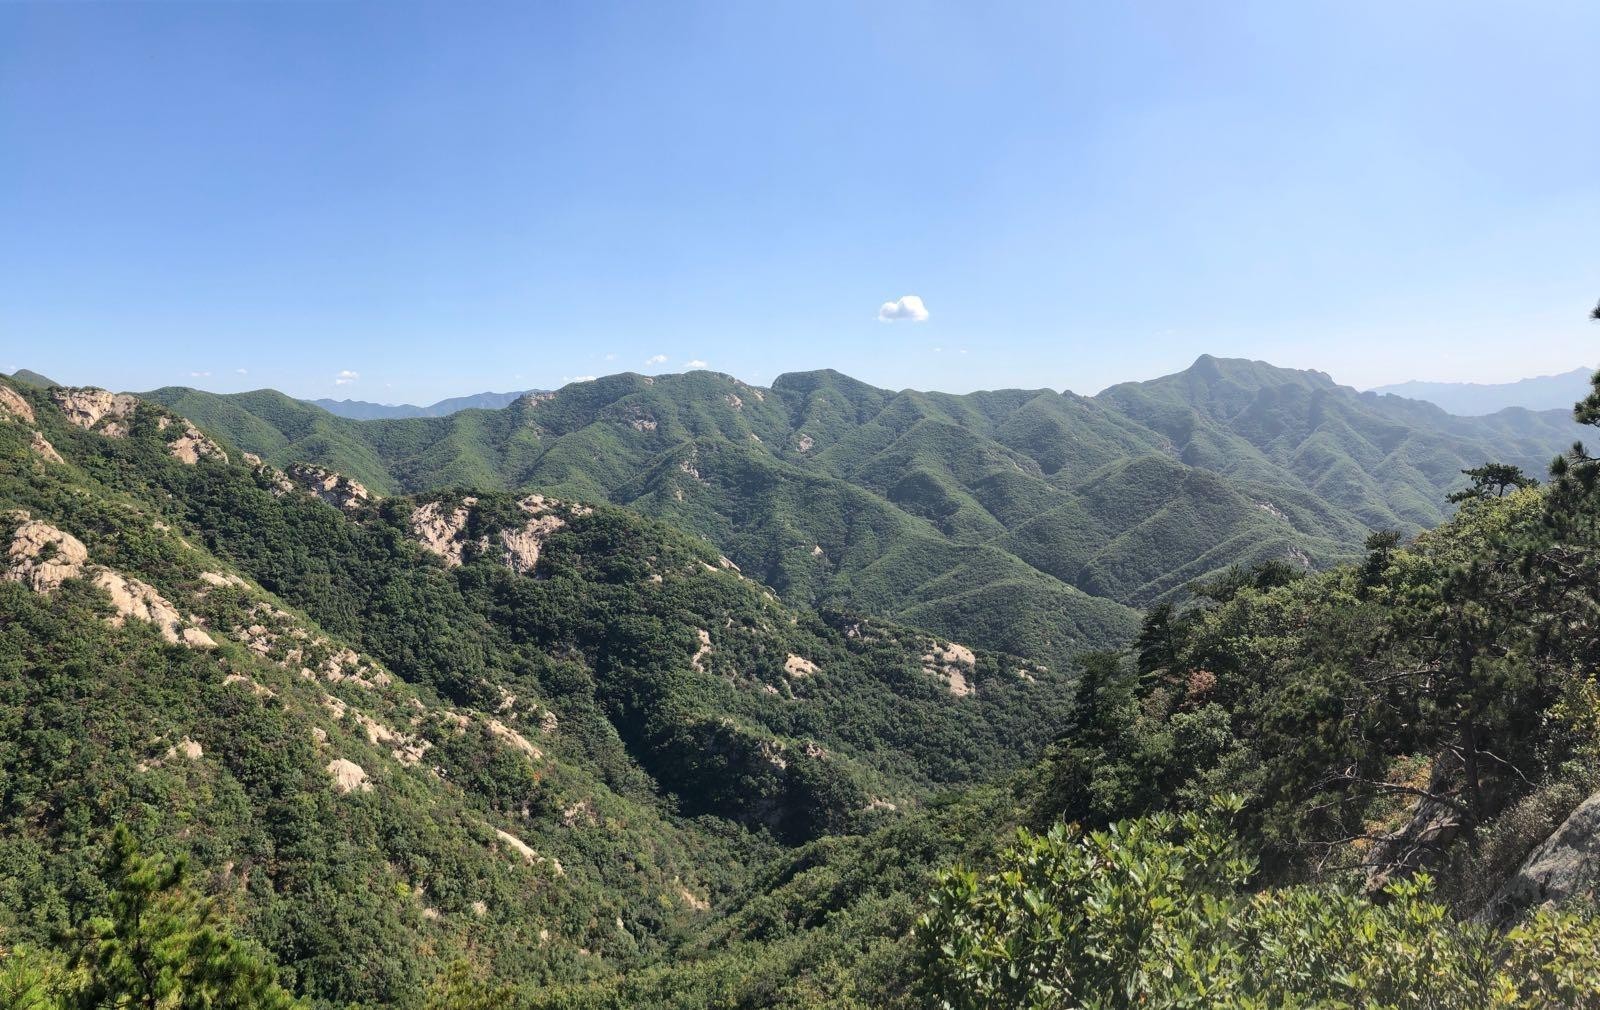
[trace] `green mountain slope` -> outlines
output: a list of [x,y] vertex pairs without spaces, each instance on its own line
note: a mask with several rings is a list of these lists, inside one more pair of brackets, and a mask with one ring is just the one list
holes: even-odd
[[1499,459],[1535,471],[1575,437],[1566,414],[1510,411],[1484,418],[1457,418],[1424,403],[1357,393],[1320,374],[1206,356],[1178,375],[1112,387],[1094,398],[1042,390],[1009,390],[964,395],[882,390],[828,370],[781,376],[766,390],[709,371],[651,377],[624,373],[523,398],[501,411],[466,411],[444,418],[352,422],[266,392],[225,397],[169,388],[149,395],[279,466],[302,460],[325,464],[388,494],[452,486],[540,490],[630,506],[710,538],[736,563],[795,603],[849,607],[926,627],[965,642],[1061,664],[1080,648],[1127,640],[1136,607],[1177,594],[1187,582],[1231,565],[1277,558],[1319,567],[1354,557],[1369,530],[1388,526],[1410,533],[1440,523],[1464,468]]
[[460,958],[482,977],[531,984],[601,980],[654,961],[679,944],[778,848],[830,833],[868,830],[950,788],[1004,774],[1042,752],[1070,699],[1070,677],[1003,654],[972,652],[926,633],[837,611],[795,610],[738,571],[708,543],[618,508],[486,491],[381,499],[321,471],[251,462],[161,406],[94,390],[46,390],[0,382],[0,802],[0,944],[43,942],[99,897],[88,871],[113,825],[128,824],[149,848],[191,856],[229,915],[276,958],[290,987],[324,1004],[417,1005],[424,985]]

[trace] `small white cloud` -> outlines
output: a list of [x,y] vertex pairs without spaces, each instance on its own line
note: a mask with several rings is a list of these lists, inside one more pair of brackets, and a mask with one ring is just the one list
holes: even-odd
[[351,384],[359,379],[359,373],[355,371],[346,369],[340,371],[334,380],[335,385],[342,386]]
[[921,297],[914,295],[906,295],[896,300],[885,302],[880,307],[877,318],[881,321],[889,322],[902,321],[922,322],[927,320],[930,314]]
[[698,359],[694,359],[687,362],[685,367],[688,369],[705,369],[709,367],[706,361]]
[[568,377],[564,376],[562,379],[563,384],[595,381],[597,376],[589,375],[584,376]]
[[669,359],[666,354],[656,354],[646,359],[645,364],[648,365],[656,365],[664,363]]
[[239,375],[244,375],[248,374],[247,369],[243,368],[235,368],[235,373]]
[[617,359],[617,354],[613,352],[609,352],[604,355],[604,359],[608,361],[613,361]]
[[190,371],[190,377],[195,378],[205,378],[210,377],[212,373],[209,371]]

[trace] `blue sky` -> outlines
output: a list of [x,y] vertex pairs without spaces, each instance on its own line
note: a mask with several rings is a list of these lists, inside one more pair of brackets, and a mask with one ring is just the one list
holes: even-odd
[[[566,3],[0,3],[0,369],[29,366],[63,381],[133,389],[184,383],[222,391],[273,386],[297,395],[420,401],[486,389],[545,387],[605,371],[675,371],[697,361],[757,383],[788,370],[830,366],[890,388],[1099,387],[1183,368],[1202,351],[1321,369],[1360,387],[1412,378],[1499,381],[1596,361],[1600,330],[1583,319],[1600,291],[1600,4],[1582,3],[1067,3],[583,2]],[[927,317],[879,321],[880,305],[910,294],[923,299]]]

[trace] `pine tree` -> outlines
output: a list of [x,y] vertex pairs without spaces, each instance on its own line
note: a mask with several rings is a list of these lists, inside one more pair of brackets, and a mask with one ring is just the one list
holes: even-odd
[[102,872],[109,893],[107,915],[90,919],[68,937],[74,949],[72,966],[82,974],[65,1005],[83,1010],[287,1010],[298,1005],[276,982],[274,971],[259,954],[228,934],[216,918],[211,904],[184,887],[186,863],[181,859],[170,862],[142,855],[130,831],[117,827]]

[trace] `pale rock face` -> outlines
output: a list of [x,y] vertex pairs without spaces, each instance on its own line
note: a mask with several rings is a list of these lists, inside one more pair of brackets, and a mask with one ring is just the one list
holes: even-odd
[[14,418],[30,425],[36,423],[36,418],[32,407],[23,397],[8,386],[0,385],[0,419],[7,418]]
[[73,536],[45,523],[27,518],[26,513],[13,513],[11,517],[25,520],[14,534],[7,555],[8,566],[0,578],[25,584],[35,591],[46,596],[67,579],[81,575],[88,556],[86,547]]
[[971,649],[956,643],[940,646],[936,641],[929,652],[922,657],[924,672],[944,680],[951,695],[958,697],[966,697],[976,693],[976,686],[969,680],[975,666],[975,656]]
[[527,864],[548,863],[557,875],[564,875],[564,869],[558,861],[540,856],[537,852],[520,839],[504,830],[495,829],[495,834],[500,841],[520,855]]
[[241,685],[259,697],[276,697],[275,692],[246,675],[238,673],[231,673],[224,677],[222,682],[224,686]]
[[51,394],[69,422],[84,429],[92,429],[103,420],[111,420],[101,432],[110,437],[124,437],[127,432],[126,424],[116,423],[132,417],[139,403],[137,398],[128,394],[115,394],[103,389],[90,387],[73,389],[59,387],[51,390]]
[[516,731],[499,720],[495,719],[489,719],[487,725],[492,734],[528,756],[535,761],[542,758],[541,750]]
[[346,759],[336,758],[328,763],[326,769],[333,779],[334,787],[340,793],[346,794],[356,791],[370,791],[372,786],[363,768],[357,764]]
[[709,901],[693,892],[680,881],[675,879],[674,883],[679,896],[690,909],[702,912],[709,911],[710,905]]
[[183,463],[195,466],[202,458],[213,459],[223,463],[228,463],[228,456],[224,450],[190,423],[185,421],[186,428],[179,437],[169,444],[169,452]]
[[[557,503],[536,494],[519,500],[517,505],[531,516],[521,529],[501,529],[499,536],[503,549],[502,563],[517,574],[528,574],[534,571],[544,542],[556,531],[566,526],[566,521],[552,510]],[[577,506],[572,506],[573,515],[588,514],[591,510]]]
[[726,395],[725,400],[732,409],[737,410],[742,409],[743,403],[742,399],[735,394],[730,393]]
[[58,464],[65,464],[64,460],[52,444],[46,439],[42,433],[36,430],[31,433],[31,447],[34,452],[47,461]]
[[1511,917],[1537,906],[1590,900],[1600,894],[1600,793],[1595,793],[1579,805],[1551,836],[1534,849],[1514,875],[1502,885],[1486,910],[1487,916],[1497,920]]
[[[414,536],[422,546],[442,559],[449,568],[463,563],[468,547],[475,547],[478,552],[487,552],[491,546],[488,537],[480,538],[474,543],[464,534],[477,499],[468,497],[447,512],[440,502],[431,502],[420,505],[413,511],[411,523]],[[556,510],[561,502],[538,495],[530,495],[518,500],[517,504],[529,517],[522,526],[502,529],[496,534],[500,563],[515,573],[525,575],[534,572],[543,545],[552,534],[568,524]],[[585,506],[573,505],[566,508],[573,517],[590,514],[593,510]]]
[[812,675],[818,671],[818,667],[810,660],[794,654],[789,654],[784,665],[785,673],[792,677],[804,677]]
[[109,569],[101,569],[94,576],[93,583],[107,593],[116,612],[111,625],[120,627],[128,617],[154,624],[164,639],[175,644],[181,643],[198,648],[211,648],[216,644],[207,633],[196,628],[186,627],[176,608],[148,584]]
[[700,644],[690,661],[693,668],[698,671],[704,672],[703,660],[712,650],[712,645],[709,633],[706,629],[697,629]]
[[802,453],[809,452],[815,443],[812,437],[806,434],[802,433],[798,436],[797,444],[798,450]]
[[248,583],[237,575],[229,573],[202,572],[199,577],[204,582],[213,587],[230,587],[248,589]]
[[284,472],[284,476],[295,485],[309,491],[330,504],[347,511],[355,509],[372,500],[372,496],[363,485],[341,474],[313,464],[297,463],[289,466]]
[[476,498],[469,498],[446,514],[440,502],[430,502],[419,506],[412,512],[411,523],[413,534],[423,547],[442,558],[449,568],[463,564],[463,553],[467,544],[463,534],[470,516],[470,506],[476,503]]
[[190,760],[199,760],[203,755],[203,749],[200,743],[188,737],[184,737],[181,741],[168,749],[167,754],[168,758],[180,756]]

